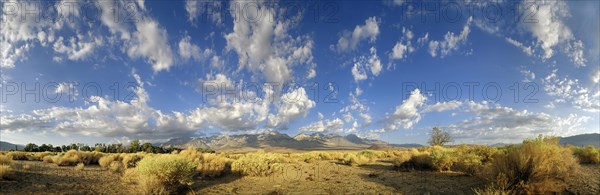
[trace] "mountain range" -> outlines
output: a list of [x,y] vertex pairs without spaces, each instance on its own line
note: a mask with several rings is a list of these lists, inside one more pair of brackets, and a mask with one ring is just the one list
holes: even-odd
[[343,136],[335,134],[325,134],[321,133],[305,134],[299,134],[293,137],[274,131],[258,134],[228,135],[223,135],[207,137],[187,138],[180,138],[172,139],[160,145],[181,148],[191,147],[221,151],[231,149],[267,149],[276,148],[300,150],[316,150],[339,149],[365,149],[375,145],[387,145],[387,143],[379,140],[365,139],[359,137],[353,134]]
[[[241,152],[261,149],[270,150],[349,150],[372,149],[399,148],[399,147],[406,148],[420,147],[423,145],[417,144],[393,144],[378,140],[361,138],[353,134],[343,135],[318,133],[308,134],[299,134],[293,137],[274,131],[258,134],[226,135],[218,135],[207,137],[185,137],[175,138],[163,143],[158,143],[153,145],[161,146],[183,148],[191,147],[200,148],[208,150]],[[561,137],[559,143],[563,145],[585,146],[590,145],[600,147],[600,134],[596,133],[584,134],[565,137]],[[0,140],[0,150],[4,151],[17,148],[21,151],[25,146],[6,142]],[[510,144],[497,143],[490,146],[501,146]]]

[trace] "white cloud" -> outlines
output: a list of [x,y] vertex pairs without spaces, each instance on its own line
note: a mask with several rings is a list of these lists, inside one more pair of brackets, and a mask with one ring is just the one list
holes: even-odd
[[507,37],[506,40],[506,41],[522,50],[523,52],[529,56],[532,56],[533,54],[533,50],[531,46],[527,46],[527,47],[522,43],[515,40],[511,38]]
[[88,36],[79,34],[75,37],[71,37],[66,45],[64,44],[64,40],[61,35],[54,43],[53,48],[56,53],[66,54],[68,59],[73,61],[82,60],[88,57],[93,53],[94,49],[103,45],[103,39],[100,37],[91,37],[94,35],[88,34]]
[[301,132],[323,132],[338,133],[342,131],[343,129],[344,122],[340,119],[336,118],[332,120],[320,120],[316,122],[307,125],[299,128],[300,133]]
[[444,37],[444,40],[438,41],[434,40],[430,41],[429,48],[429,52],[432,57],[436,57],[439,50],[440,56],[442,58],[448,55],[453,51],[458,49],[460,45],[465,43],[471,31],[470,26],[474,18],[469,17],[460,34],[456,35],[452,32],[447,32]]
[[277,114],[269,114],[268,119],[267,127],[272,127],[280,129],[287,129],[287,125],[291,122],[301,117],[305,117],[307,114],[316,104],[314,101],[310,100],[303,87],[300,87],[296,89],[284,94],[280,97],[280,101],[276,104],[277,110]]
[[600,81],[600,68],[599,68],[595,70],[592,76],[592,81],[595,83],[599,83]]
[[423,113],[432,112],[441,112],[449,110],[453,110],[456,109],[462,105],[463,105],[463,102],[454,100],[453,101],[445,102],[438,102],[435,104],[425,106],[424,110],[423,108]]
[[206,1],[190,0],[186,0],[185,5],[185,9],[187,13],[188,17],[188,22],[189,20],[192,24],[196,24],[193,22],[197,21],[197,18],[203,14],[208,14],[207,11],[210,11],[210,15],[207,16],[216,24],[220,24],[222,23],[222,19],[220,10],[225,8],[222,7],[221,1]]
[[478,142],[491,144],[500,142],[505,143],[511,143],[515,140],[521,140],[535,136],[539,134],[564,136],[573,134],[580,130],[583,124],[589,121],[590,117],[580,116],[573,114],[563,118],[549,115],[545,113],[536,113],[525,110],[520,111],[512,108],[499,106],[500,105],[492,106],[486,103],[482,104],[471,102],[471,104],[479,104],[463,112],[475,115],[476,116],[441,128],[448,129],[453,136],[457,139],[473,139],[478,140]]
[[555,98],[553,103],[570,102],[573,107],[584,111],[591,112],[600,112],[600,92],[595,92],[585,87],[582,87],[578,79],[559,78],[557,73],[558,69],[555,69],[546,77],[541,80],[544,85],[544,89],[548,95]]
[[575,41],[568,43],[565,49],[565,53],[570,57],[572,62],[578,67],[582,67],[586,65],[587,61],[585,57],[584,56],[584,48],[585,50],[582,40],[577,40],[579,41]]
[[[199,46],[191,42],[191,38],[189,35],[185,35],[179,42],[178,45],[179,55],[185,60],[193,59],[198,62],[200,62],[210,58],[211,62],[210,62],[213,67],[220,67],[221,62],[218,56],[214,55],[214,52],[210,49],[206,48],[208,49],[201,50]],[[213,55],[212,58],[209,56]]]
[[406,129],[410,129],[414,125],[420,121],[421,117],[419,110],[424,104],[427,98],[426,96],[422,95],[419,89],[414,89],[416,90],[412,91],[410,96],[399,105],[397,106],[392,114],[386,114],[385,121],[385,125],[384,130],[397,130],[401,128]]
[[365,20],[365,25],[357,25],[352,32],[344,31],[341,36],[337,43],[336,48],[338,52],[342,52],[354,50],[357,48],[360,42],[367,39],[371,42],[375,42],[380,32],[379,27],[380,23],[380,19],[374,16]]
[[[315,68],[317,64],[313,62],[312,50],[313,44],[311,37],[307,36],[300,36],[294,37],[287,32],[294,27],[292,21],[288,18],[282,19],[279,12],[284,10],[271,8],[261,2],[257,2],[257,15],[262,16],[255,21],[244,19],[234,21],[233,28],[233,32],[224,35],[227,42],[226,51],[234,50],[238,56],[240,69],[244,67],[255,73],[260,73],[269,82],[276,82],[280,84],[284,84],[292,79],[293,72],[293,67],[297,65],[305,65],[308,78],[316,76]],[[249,1],[231,2],[232,10],[237,6],[244,6],[248,3],[254,3]]]
[[369,56],[361,56],[357,59],[356,59],[354,64],[351,70],[351,72],[355,81],[357,82],[362,80],[366,80],[368,78],[367,73],[367,71],[370,71],[372,75],[377,76],[379,75],[382,69],[382,65],[378,55],[377,54],[377,50],[373,47],[371,47],[370,50],[371,55]]
[[152,69],[156,72],[169,69],[173,64],[173,56],[171,48],[168,43],[167,35],[167,31],[159,26],[158,21],[148,19],[135,24],[137,30],[134,34],[135,39],[134,40],[128,49],[128,55],[131,57],[137,57],[142,56],[148,58],[148,63],[152,64]]
[[524,77],[523,82],[532,82],[534,81],[536,77],[535,73],[530,70],[528,70],[523,67],[522,68],[521,73],[525,78]]
[[[413,39],[414,35],[411,30],[403,27],[402,32],[403,32],[403,36],[401,40],[397,42],[393,48],[391,53],[390,54],[390,59],[402,59],[406,58],[408,54],[414,52],[415,48],[412,45],[411,40]],[[423,42],[424,40],[422,39],[428,39],[428,34],[426,34],[425,37],[418,38],[418,42]]]
[[520,6],[526,8],[528,13],[535,13],[532,17],[530,21],[520,23],[522,27],[533,35],[544,52],[541,59],[548,59],[555,54],[554,48],[561,44],[566,43],[564,51],[571,59],[574,64],[579,67],[584,66],[587,61],[583,55],[584,47],[582,42],[576,40],[571,30],[564,21],[570,14],[568,10],[568,5],[563,1],[547,1],[533,2],[523,1]]

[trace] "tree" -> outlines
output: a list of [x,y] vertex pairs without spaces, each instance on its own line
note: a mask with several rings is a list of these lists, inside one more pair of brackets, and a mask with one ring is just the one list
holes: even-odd
[[130,152],[134,153],[140,151],[140,144],[139,140],[134,140],[130,143],[129,150]]
[[437,127],[434,127],[432,131],[430,140],[429,141],[430,145],[435,146],[441,146],[445,144],[446,143],[452,142],[453,140],[449,133],[444,131],[443,131]]
[[150,143],[147,142],[145,143],[141,146],[141,151],[143,151],[149,153],[153,153],[153,145]]
[[32,143],[29,143],[25,146],[24,151],[29,152],[38,152],[39,150],[37,145]]

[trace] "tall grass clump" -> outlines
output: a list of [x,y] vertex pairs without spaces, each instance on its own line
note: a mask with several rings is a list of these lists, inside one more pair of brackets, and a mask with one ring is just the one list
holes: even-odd
[[14,170],[12,167],[12,162],[13,160],[11,156],[5,155],[0,155],[0,179],[4,179],[8,178],[13,175],[14,175]]
[[146,157],[139,161],[133,172],[128,170],[127,177],[135,177],[131,175],[137,175],[137,182],[143,194],[172,194],[182,187],[192,185],[193,181],[193,177],[195,174],[196,164],[190,159],[182,156],[174,155],[161,155],[157,156],[152,156]]
[[232,160],[228,158],[218,155],[214,153],[204,153],[201,151],[191,147],[188,148],[179,152],[178,155],[188,158],[193,160],[196,165],[196,170],[201,176],[208,177],[215,177],[219,176],[223,174],[227,171],[231,169]]
[[11,157],[14,160],[28,160],[28,154],[26,152],[22,152],[14,151],[13,152],[9,152],[7,155]]
[[525,140],[521,146],[507,147],[506,153],[497,154],[492,160],[491,170],[488,176],[488,180],[496,184],[499,190],[520,194],[524,193],[531,194],[542,194],[550,192],[561,192],[566,186],[565,181],[579,170],[579,165],[577,160],[570,149],[558,145],[558,138],[538,136],[537,138]]
[[572,148],[574,155],[578,158],[580,163],[585,164],[600,164],[600,148],[597,148],[593,146],[589,145],[590,146],[582,147],[574,147]]
[[371,160],[367,157],[359,154],[359,155],[352,153],[346,153],[341,161],[342,164],[353,166],[358,166],[369,163]]
[[256,176],[267,176],[280,171],[283,169],[283,163],[288,162],[279,155],[275,154],[261,152],[259,152],[246,154],[233,162],[231,165],[232,172],[243,175]]

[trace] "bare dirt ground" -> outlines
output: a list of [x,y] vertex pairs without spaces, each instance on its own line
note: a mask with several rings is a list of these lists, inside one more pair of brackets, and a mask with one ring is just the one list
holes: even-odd
[[[313,163],[306,163],[302,162],[286,165],[283,171],[274,175],[266,177],[253,177],[228,174],[219,178],[209,179],[198,178],[187,194],[473,194],[472,188],[482,187],[486,183],[479,178],[453,172],[407,171],[395,171],[389,162],[379,161],[373,164],[354,167],[326,161],[320,161]],[[71,167],[59,167],[55,165],[29,161],[16,161],[17,172],[11,180],[0,181],[0,194],[132,194],[130,190],[135,188],[121,183],[119,174],[104,170],[96,165],[86,166],[83,171],[78,171]],[[568,181],[569,185],[566,194],[600,194],[600,165],[584,165],[580,176]],[[23,170],[23,165],[30,165],[29,170]]]

